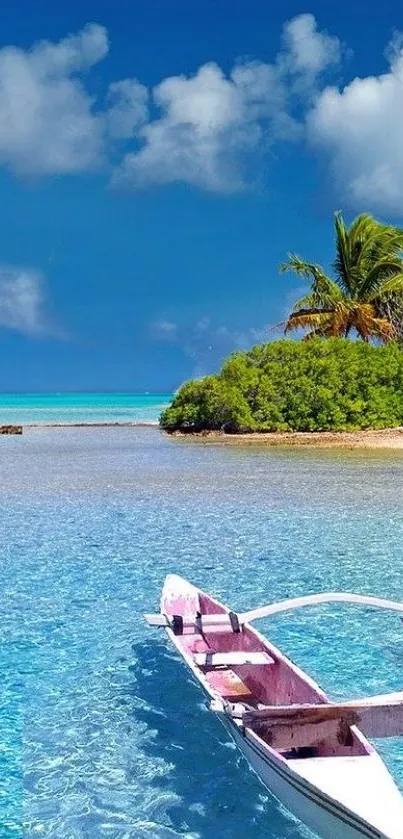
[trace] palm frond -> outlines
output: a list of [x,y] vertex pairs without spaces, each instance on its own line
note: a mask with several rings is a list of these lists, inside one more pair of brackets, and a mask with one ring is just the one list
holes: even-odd
[[299,329],[312,328],[315,332],[320,332],[322,328],[329,326],[329,321],[332,315],[332,310],[327,311],[313,308],[311,309],[303,309],[291,314],[285,324],[284,331],[285,333]]
[[336,238],[336,257],[333,264],[333,267],[336,274],[338,284],[345,293],[352,293],[352,278],[350,260],[350,243],[349,234],[342,216],[341,212],[336,212],[334,218]]
[[287,271],[292,271],[298,275],[308,279],[316,280],[327,277],[323,269],[320,265],[309,263],[303,260],[296,254],[289,253],[288,256],[288,260],[280,265],[280,273],[284,273]]
[[[373,264],[361,282],[359,298],[363,301],[370,302],[388,291],[382,292],[384,285],[390,282],[394,291],[395,289],[394,279],[403,275],[403,261],[397,258],[386,257]],[[396,288],[400,290],[398,282]]]
[[378,336],[381,340],[386,341],[392,341],[397,340],[397,332],[395,326],[387,320],[383,318],[374,318],[373,324],[374,328],[373,334]]
[[375,307],[370,304],[363,304],[355,308],[354,313],[354,326],[360,336],[365,340],[367,340],[372,337],[376,337],[384,341],[389,340],[393,340],[396,336],[394,325],[385,318],[378,317]]
[[403,248],[403,232],[401,229],[379,223],[372,220],[372,230],[368,228],[366,238],[362,245],[360,252],[357,256],[357,268],[364,282],[369,272],[376,264],[380,264],[389,261],[401,261]]
[[334,307],[332,319],[332,334],[335,336],[346,334],[350,325],[351,317],[351,306],[348,301],[344,300],[338,302]]
[[341,303],[344,297],[338,285],[331,280],[326,282],[314,283],[308,293],[297,300],[293,306],[292,311],[295,312],[301,309],[316,309],[320,310],[327,309],[332,309],[337,303]]
[[403,266],[402,264],[400,273],[397,273],[388,278],[384,279],[380,284],[377,293],[375,291],[372,299],[381,299],[389,295],[394,294],[403,294]]
[[338,300],[342,298],[343,293],[336,282],[326,275],[321,266],[306,262],[296,255],[290,255],[289,261],[281,266],[281,271],[293,270],[298,275],[311,279],[311,290],[293,305],[293,311],[304,308],[326,308],[332,306]]
[[348,335],[353,328],[364,341],[373,337],[383,340],[390,340],[403,332],[403,229],[381,223],[368,214],[361,214],[355,218],[348,229],[341,213],[337,212],[334,218],[336,241],[336,254],[334,262],[335,280],[328,276],[320,265],[307,262],[295,254],[290,254],[287,262],[281,266],[281,271],[291,270],[311,283],[309,291],[294,304],[292,312],[285,325],[285,332],[301,328],[310,330],[309,335],[319,335],[326,337],[337,335]]

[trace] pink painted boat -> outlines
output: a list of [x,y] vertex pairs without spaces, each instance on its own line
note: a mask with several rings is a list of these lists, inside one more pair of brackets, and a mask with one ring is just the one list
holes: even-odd
[[151,625],[164,627],[170,639],[209,698],[211,710],[217,714],[254,770],[271,793],[292,813],[324,839],[403,839],[403,798],[382,760],[361,729],[371,736],[392,736],[403,734],[403,694],[393,694],[334,705],[316,683],[250,625],[252,619],[310,603],[344,600],[403,611],[403,604],[357,595],[332,594],[310,596],[237,615],[208,595],[176,575],[168,575],[163,588],[159,616],[145,616]]

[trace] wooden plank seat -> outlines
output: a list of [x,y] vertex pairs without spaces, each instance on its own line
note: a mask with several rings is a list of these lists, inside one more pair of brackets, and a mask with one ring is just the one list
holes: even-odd
[[382,738],[403,736],[403,691],[388,694],[375,696],[345,702],[321,704],[294,704],[286,706],[264,706],[258,709],[248,710],[242,714],[242,721],[245,726],[252,726],[262,724],[269,725],[271,729],[288,730],[292,733],[299,729],[303,729],[311,735],[315,732],[324,731],[328,725],[329,731],[336,729],[339,733],[339,737],[353,725],[358,726],[368,738]]
[[194,654],[194,660],[197,665],[201,667],[212,667],[254,665],[271,665],[275,663],[274,659],[270,655],[264,651],[251,651],[236,650],[227,652],[218,652],[208,651]]
[[[383,738],[403,736],[403,691],[337,703],[294,704],[283,706],[259,705],[253,708],[237,703],[227,708],[222,702],[213,700],[210,706],[211,710],[239,720],[247,731],[257,729],[271,747],[280,751],[309,747],[315,747],[327,741],[340,745],[349,746],[353,745],[353,733],[350,727],[357,726],[368,738]],[[219,675],[219,671],[210,671],[210,675]],[[240,691],[239,696],[248,695]]]

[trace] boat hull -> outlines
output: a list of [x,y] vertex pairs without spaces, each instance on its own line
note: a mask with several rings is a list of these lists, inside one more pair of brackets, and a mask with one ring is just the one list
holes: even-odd
[[366,825],[360,825],[356,818],[341,808],[324,799],[317,788],[308,789],[300,783],[298,777],[279,761],[265,754],[259,753],[259,749],[240,733],[233,724],[222,719],[222,723],[231,736],[253,770],[270,793],[293,815],[323,839],[379,839],[384,836],[376,830]]
[[[224,712],[217,712],[218,717],[251,767],[271,794],[293,815],[324,839],[403,839],[403,801],[392,778],[375,750],[355,726],[350,727],[357,748],[350,753],[342,748],[331,751],[332,757],[323,756],[319,749],[317,758],[288,759],[273,748],[253,730]],[[276,682],[275,669],[271,671],[276,690],[281,692],[283,679],[288,677],[292,688],[300,692],[304,702],[306,694],[313,695],[318,703],[329,701],[317,684],[255,630],[246,623],[243,635],[225,639],[219,635],[219,647],[225,650],[239,639],[244,645],[249,638],[255,648],[264,649],[274,661],[274,668],[281,668],[282,678]],[[202,613],[229,611],[224,606],[198,590],[181,578],[171,574],[166,580],[161,599],[162,614],[195,614],[200,606],[208,611]],[[165,631],[209,699],[218,699],[217,690],[197,663],[194,647],[198,644],[214,645],[214,637],[201,635],[194,644],[189,636],[178,635],[169,628]]]

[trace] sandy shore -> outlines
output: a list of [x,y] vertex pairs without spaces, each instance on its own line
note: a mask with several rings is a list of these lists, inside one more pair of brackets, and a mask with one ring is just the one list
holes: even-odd
[[370,431],[344,432],[322,432],[264,433],[226,434],[219,432],[204,432],[196,434],[189,434],[177,433],[173,435],[176,439],[187,440],[204,444],[245,445],[287,446],[324,447],[333,448],[337,447],[353,449],[361,448],[372,449],[403,449],[403,427]]
[[[227,434],[216,431],[193,433],[174,432],[166,437],[180,441],[186,441],[209,445],[221,445],[240,446],[244,445],[328,448],[363,449],[403,449],[403,425],[402,427],[370,431],[342,432],[292,432],[282,433],[278,432],[262,433]],[[106,427],[113,428],[141,428],[158,429],[158,423],[150,421],[130,422],[91,422],[27,423],[23,424],[24,429],[53,429],[80,428],[93,429]]]

